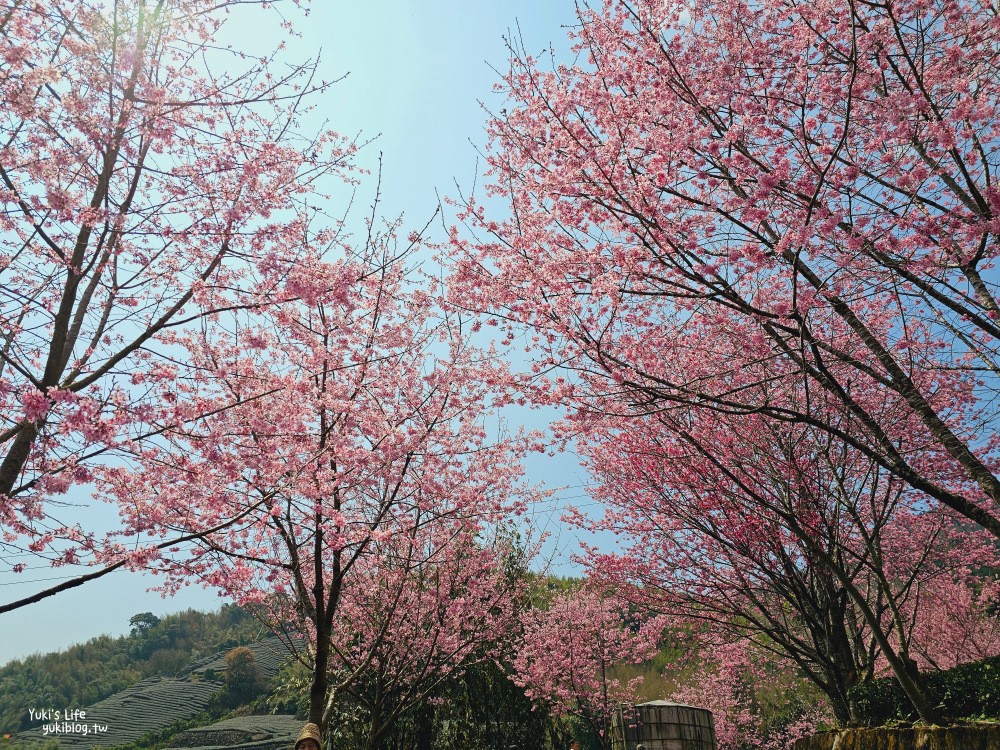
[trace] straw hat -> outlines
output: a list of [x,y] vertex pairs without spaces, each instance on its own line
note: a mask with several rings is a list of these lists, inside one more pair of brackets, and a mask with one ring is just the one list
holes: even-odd
[[300,744],[305,740],[310,739],[314,740],[322,750],[323,745],[320,730],[316,724],[311,722],[305,724],[299,734],[294,747],[294,750],[298,750]]

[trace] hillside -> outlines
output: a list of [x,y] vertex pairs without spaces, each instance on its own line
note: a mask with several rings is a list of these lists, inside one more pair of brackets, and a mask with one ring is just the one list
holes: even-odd
[[0,735],[26,730],[41,723],[30,718],[29,710],[87,708],[152,678],[179,678],[211,667],[214,659],[220,669],[222,656],[233,647],[258,641],[268,634],[241,608],[229,605],[212,614],[191,610],[159,618],[150,613],[141,613],[131,618],[132,631],[129,635],[117,638],[102,636],[57,653],[37,654],[0,666]]
[[247,716],[228,719],[203,727],[193,729],[180,733],[169,742],[168,748],[197,748],[205,750],[285,750],[293,743],[303,725],[302,719],[287,715],[270,715],[268,716]]
[[[225,668],[226,649],[206,656],[188,665],[174,677],[150,677],[95,704],[81,707],[82,715],[56,720],[54,716],[33,722],[30,730],[19,732],[15,739],[38,742],[57,737],[62,747],[85,750],[96,747],[116,747],[133,743],[151,733],[158,733],[197,717],[210,707],[221,707],[218,699],[226,686],[221,680],[206,679],[206,675],[221,674]],[[265,679],[273,677],[289,655],[278,638],[270,637],[246,646]],[[264,724],[251,726],[238,738],[245,742],[264,740],[277,735],[285,743],[284,724],[279,724],[280,731],[265,731],[261,728],[270,717],[259,717]],[[211,745],[212,737],[201,738]],[[77,709],[76,705],[66,704],[70,710]]]

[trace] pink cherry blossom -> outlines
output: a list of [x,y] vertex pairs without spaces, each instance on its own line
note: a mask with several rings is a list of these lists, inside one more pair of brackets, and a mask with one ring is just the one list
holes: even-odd
[[611,718],[619,704],[634,701],[642,676],[624,682],[615,675],[615,666],[640,663],[656,654],[660,627],[656,621],[641,627],[629,618],[628,607],[621,599],[585,589],[555,596],[546,609],[535,609],[526,614],[523,639],[514,656],[515,682],[524,687],[526,694],[545,709],[557,715],[571,714],[583,720],[606,747],[610,742],[609,730]]
[[[179,358],[178,342],[218,311],[276,304],[274,289],[297,262],[293,249],[305,235],[322,235],[303,206],[319,180],[349,181],[352,144],[332,132],[301,139],[294,122],[325,85],[310,84],[316,61],[290,67],[271,58],[248,58],[216,41],[231,4],[192,0],[150,3],[125,0],[40,0],[6,5],[0,25],[4,64],[0,74],[0,126],[6,135],[0,151],[0,231],[5,249],[0,257],[0,522],[4,544],[38,551],[40,557],[56,562],[74,546],[83,561],[116,563],[101,540],[81,536],[61,516],[54,498],[72,491],[85,500],[87,477],[75,467],[119,464],[138,444],[162,434],[174,419],[197,419],[192,403],[183,415],[171,405],[178,396],[159,385],[192,377],[193,362]],[[54,588],[3,607],[14,607],[59,589]]]

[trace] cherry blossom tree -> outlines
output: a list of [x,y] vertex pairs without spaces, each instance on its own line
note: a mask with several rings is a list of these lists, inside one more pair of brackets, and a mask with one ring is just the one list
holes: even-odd
[[[576,379],[551,385],[550,398],[574,397],[578,414],[609,412],[627,418],[669,413],[671,424],[715,418],[733,430],[751,429],[758,420],[815,430],[873,463],[916,494],[908,503],[934,502],[1000,537],[1000,480],[997,476],[997,300],[991,272],[996,254],[997,50],[1000,21],[990,3],[943,0],[797,5],[719,0],[698,3],[609,0],[580,10],[575,62],[545,69],[513,39],[511,69],[501,87],[510,100],[491,123],[492,194],[509,202],[510,219],[495,221],[471,198],[463,215],[476,237],[452,233],[459,300],[507,319],[511,331],[527,324],[545,351],[535,368],[568,367]],[[923,715],[931,713],[902,659],[892,666]],[[753,523],[750,513],[733,523]]]
[[174,338],[218,310],[275,303],[271,291],[297,261],[297,249],[316,239],[315,211],[307,204],[321,179],[347,180],[352,145],[329,132],[307,137],[297,134],[299,116],[327,84],[315,81],[316,61],[289,66],[278,51],[248,55],[219,41],[226,16],[243,4],[205,0],[12,0],[0,6],[0,93],[3,139],[0,148],[0,234],[0,524],[2,552],[30,551],[57,564],[97,561],[108,567],[43,593],[47,594],[133,561],[108,554],[99,535],[68,518],[59,498],[74,488],[84,497],[96,466],[117,461],[122,449],[167,430],[169,406],[153,398],[153,390],[189,371]]
[[[493,192],[510,201],[511,219],[494,222],[471,200],[464,217],[485,235],[476,241],[453,233],[461,300],[538,327],[552,363],[570,362],[640,412],[680,404],[815,426],[865,454],[916,489],[1000,536],[1000,483],[995,474],[995,418],[997,303],[988,272],[995,254],[996,42],[1000,24],[990,3],[912,2],[795,6],[722,0],[699,3],[608,0],[593,9],[581,8],[576,63],[546,71],[514,43],[511,71],[503,82],[509,105],[491,121]],[[850,421],[831,424],[823,415],[824,400],[834,400]],[[810,396],[803,401],[784,398],[791,385]]]
[[515,682],[523,687],[528,696],[556,715],[570,714],[579,718],[591,729],[603,747],[609,747],[611,718],[619,704],[633,701],[641,676],[623,683],[614,673],[615,665],[641,663],[657,653],[657,620],[634,628],[624,601],[586,589],[556,596],[547,608],[530,610],[525,617],[523,640],[514,656]]
[[911,651],[923,668],[949,669],[958,665],[1000,655],[1000,620],[997,616],[998,591],[995,580],[980,581],[974,576],[958,575],[951,579],[942,577],[922,587],[921,594],[908,610],[913,622],[912,644]]
[[[699,666],[680,688],[671,695],[672,700],[684,704],[706,708],[712,711],[718,750],[786,750],[798,738],[815,732],[815,726],[828,718],[823,706],[787,706],[795,700],[794,690],[798,677],[794,664],[754,648],[753,644],[744,640],[716,642],[706,638],[699,652]],[[767,691],[782,693],[782,707],[799,715],[785,717],[781,723],[770,721],[762,705]]]
[[[398,249],[395,224],[373,231],[364,247],[333,263],[322,260],[324,248],[315,248],[289,272],[282,291],[300,300],[252,317],[238,314],[186,337],[188,357],[198,366],[191,378],[170,384],[176,413],[157,441],[135,445],[131,468],[107,468],[99,477],[101,490],[121,504],[124,526],[168,535],[201,532],[193,544],[148,556],[147,565],[165,571],[168,591],[197,579],[250,607],[273,627],[288,630],[290,647],[305,638],[304,659],[311,671],[309,720],[326,726],[340,694],[360,675],[383,669],[414,696],[504,626],[513,589],[491,568],[500,553],[486,542],[492,529],[523,511],[528,492],[521,487],[519,454],[525,442],[519,436],[488,439],[486,419],[503,400],[504,367],[469,345],[461,319],[439,307],[433,281],[419,277],[409,265],[418,234],[411,235],[409,248]],[[236,516],[241,520],[217,531],[220,520]]]
[[590,427],[591,441],[584,448],[597,483],[593,495],[604,503],[605,516],[595,523],[580,515],[577,521],[616,532],[624,541],[621,554],[591,554],[590,563],[597,578],[612,581],[637,606],[712,624],[712,630],[794,663],[827,697],[837,721],[848,725],[853,719],[848,692],[887,663],[901,670],[920,700],[928,701],[911,675],[914,669],[915,622],[924,623],[923,602],[929,591],[958,593],[952,585],[957,569],[997,559],[993,538],[984,531],[964,529],[952,513],[927,511],[906,487],[854,452],[814,431],[741,416],[738,423],[701,413],[681,425],[666,423],[666,413],[642,420],[632,417],[614,430],[604,422]]
[[364,711],[363,722],[355,713],[343,721],[364,724],[365,747],[374,750],[383,748],[393,727],[404,714],[425,702],[444,681],[457,678],[468,668],[499,656],[518,629],[518,618],[526,600],[523,578],[509,569],[509,562],[520,554],[502,536],[489,544],[462,529],[444,528],[446,536],[435,543],[423,542],[418,549],[412,538],[381,543],[345,590],[334,628],[330,706],[337,707],[340,693],[351,697]]

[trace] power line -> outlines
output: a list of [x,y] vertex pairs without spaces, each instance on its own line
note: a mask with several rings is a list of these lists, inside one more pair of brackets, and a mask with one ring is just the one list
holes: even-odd
[[19,585],[50,581],[70,579],[80,577],[77,575],[66,575],[68,576],[63,576],[44,578],[28,580],[7,582],[0,582],[0,586]]

